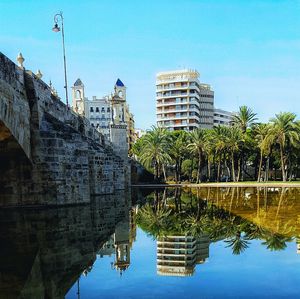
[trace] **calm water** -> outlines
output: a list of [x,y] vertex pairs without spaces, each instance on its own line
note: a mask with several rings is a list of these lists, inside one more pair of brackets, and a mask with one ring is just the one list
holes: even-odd
[[260,189],[252,188],[222,188],[139,190],[98,198],[91,205],[56,209],[15,211],[9,210],[0,210],[0,298],[264,298],[300,298],[300,190],[291,188],[278,188]]

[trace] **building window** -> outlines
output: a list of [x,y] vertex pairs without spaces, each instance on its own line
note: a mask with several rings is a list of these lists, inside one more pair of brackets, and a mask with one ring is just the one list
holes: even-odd
[[90,107],[90,112],[94,112],[94,111],[93,107]]
[[99,112],[99,107],[96,107],[96,112]]
[[76,94],[75,95],[76,99],[81,99],[81,94],[80,90],[76,90]]
[[110,112],[110,108],[108,106],[107,111],[108,112]]

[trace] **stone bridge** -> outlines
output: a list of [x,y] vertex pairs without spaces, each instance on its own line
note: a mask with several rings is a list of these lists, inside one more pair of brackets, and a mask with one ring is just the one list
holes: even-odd
[[125,189],[129,182],[128,161],[114,153],[112,144],[105,140],[103,136],[91,126],[87,120],[74,113],[52,93],[51,88],[31,72],[19,67],[0,52],[0,206],[19,205],[52,205],[81,203],[90,202],[91,195],[110,194],[116,190]]

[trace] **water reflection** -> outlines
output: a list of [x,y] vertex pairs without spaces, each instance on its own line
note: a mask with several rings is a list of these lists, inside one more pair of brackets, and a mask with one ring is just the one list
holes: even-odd
[[0,210],[0,298],[64,298],[69,289],[76,283],[82,273],[86,274],[91,271],[96,258],[97,253],[101,252],[104,243],[108,240],[110,235],[115,232],[116,249],[118,256],[115,266],[122,270],[126,267],[130,260],[122,261],[127,248],[128,236],[128,222],[130,206],[130,201],[127,194],[119,193],[98,198],[90,205],[33,210],[18,210],[4,209]]
[[159,237],[157,241],[157,274],[161,275],[170,276],[190,276],[194,274],[196,264],[200,264],[204,263],[206,259],[209,255],[209,240],[208,236],[195,237],[189,236],[167,236],[165,237]]
[[[261,240],[263,245],[270,250],[282,250],[286,248],[286,243],[296,239],[297,245],[297,252],[300,252],[299,231],[300,212],[299,189],[284,188],[200,188],[198,189],[186,189],[184,193],[179,189],[166,189],[162,191],[156,191],[146,198],[146,203],[140,210],[137,216],[138,225],[144,230],[158,240],[158,271],[161,275],[161,266],[166,264],[166,256],[169,260],[168,265],[173,260],[177,262],[181,259],[185,262],[189,261],[192,265],[195,258],[189,256],[187,248],[183,246],[183,250],[174,252],[164,250],[161,248],[166,236],[168,240],[184,240],[192,240],[196,245],[199,238],[207,237],[212,242],[224,240],[227,247],[231,248],[233,254],[238,255],[245,251],[249,246],[251,240],[256,239]],[[183,271],[190,275],[193,267],[189,267],[189,271]],[[170,254],[162,257],[162,253]],[[175,269],[168,272],[176,273]]]
[[[300,252],[300,212],[299,189],[285,188],[250,188],[241,188],[160,189],[149,192],[137,192],[132,199],[130,194],[121,193],[96,199],[91,205],[75,207],[64,207],[42,210],[0,210],[0,298],[69,298],[84,298],[111,297],[122,284],[124,297],[141,297],[147,284],[159,287],[154,291],[165,290],[167,283],[165,279],[171,281],[177,277],[195,276],[210,267],[216,259],[219,268],[222,251],[230,251],[231,258],[222,259],[221,264],[229,270],[233,261],[241,256],[255,246],[254,251],[262,247],[268,251],[283,251],[292,241],[295,246],[293,250],[294,255]],[[185,284],[176,280],[177,292],[185,287],[187,298],[190,293]],[[223,278],[234,279],[227,273],[212,272],[217,278],[220,274]],[[201,287],[210,286],[209,282],[203,275]],[[137,235],[137,227],[147,233],[148,237]],[[189,286],[194,289],[193,278],[183,279],[190,282]],[[274,266],[278,261],[278,256],[270,257]],[[140,293],[133,285],[143,285]],[[108,280],[109,287],[100,288]],[[142,245],[141,242],[148,242],[147,247]],[[165,295],[161,293],[157,297]]]
[[136,226],[133,218],[136,213],[136,207],[131,207],[126,214],[122,221],[117,224],[114,232],[109,238],[98,252],[98,257],[102,258],[105,256],[110,256],[114,254],[115,258],[114,262],[111,262],[111,268],[117,270],[121,276],[126,269],[130,266],[130,252],[136,237]]

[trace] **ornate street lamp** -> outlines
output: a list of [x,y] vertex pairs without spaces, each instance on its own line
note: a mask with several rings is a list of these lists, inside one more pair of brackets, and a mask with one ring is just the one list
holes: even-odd
[[[64,70],[65,84],[64,89],[65,87],[66,99],[66,103],[68,108],[69,106],[68,99],[68,95],[67,78],[66,59],[65,50],[64,31],[63,16],[62,11],[54,16],[54,27],[51,29],[55,32],[59,32],[60,30],[62,33],[63,52],[64,64]],[[61,31],[60,29],[59,25],[58,27],[58,23],[59,19],[61,22]]]

